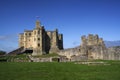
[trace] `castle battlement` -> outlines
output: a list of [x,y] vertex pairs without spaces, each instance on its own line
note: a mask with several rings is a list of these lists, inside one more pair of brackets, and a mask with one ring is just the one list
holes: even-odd
[[90,45],[88,46],[97,45],[104,45],[104,42],[102,38],[98,38],[100,37],[96,34],[97,35],[90,34],[86,37],[84,34],[81,38],[82,44],[80,45]]
[[44,28],[44,26],[41,26],[41,24],[39,20],[36,21],[35,29],[31,30],[24,30],[24,33],[20,33],[19,36],[19,47],[24,47],[26,49],[33,49],[33,54],[31,55],[39,55],[46,54],[50,52],[51,53],[56,52],[62,49],[63,49],[63,35],[58,33],[58,30],[56,29],[53,31],[46,31]]

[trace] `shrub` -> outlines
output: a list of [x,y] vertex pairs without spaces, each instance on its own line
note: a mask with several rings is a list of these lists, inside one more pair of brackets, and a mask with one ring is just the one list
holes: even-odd
[[5,55],[7,53],[4,51],[0,50],[0,55]]

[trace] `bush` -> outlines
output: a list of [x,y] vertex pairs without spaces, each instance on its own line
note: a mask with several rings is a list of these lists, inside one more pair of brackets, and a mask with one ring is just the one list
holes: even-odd
[[0,55],[5,55],[6,53],[6,52],[1,50],[0,53]]

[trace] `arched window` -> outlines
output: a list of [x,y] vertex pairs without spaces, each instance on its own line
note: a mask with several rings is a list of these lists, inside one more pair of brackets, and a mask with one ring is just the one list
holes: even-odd
[[27,36],[27,33],[24,34]]
[[40,47],[40,44],[38,42],[38,47]]
[[31,33],[29,33],[29,36],[31,36]]
[[40,40],[40,38],[37,39]]

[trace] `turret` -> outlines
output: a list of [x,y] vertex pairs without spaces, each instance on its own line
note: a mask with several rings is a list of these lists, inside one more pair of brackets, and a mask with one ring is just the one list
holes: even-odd
[[36,29],[37,29],[41,27],[41,24],[39,20],[37,20],[36,23]]

